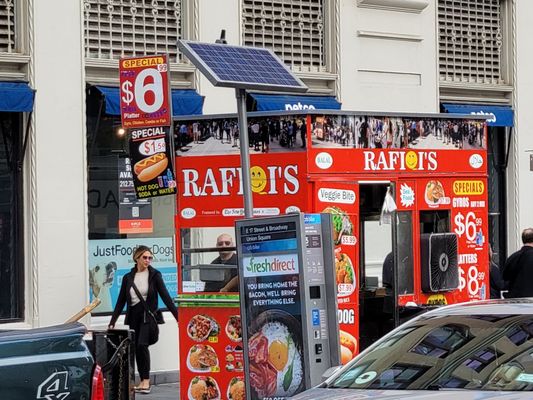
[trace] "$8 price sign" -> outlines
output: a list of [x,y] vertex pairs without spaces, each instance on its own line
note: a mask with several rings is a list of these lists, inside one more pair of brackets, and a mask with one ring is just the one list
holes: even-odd
[[125,128],[135,127],[164,126],[170,125],[170,115],[167,56],[161,55],[157,56],[120,59],[120,96],[122,124]]

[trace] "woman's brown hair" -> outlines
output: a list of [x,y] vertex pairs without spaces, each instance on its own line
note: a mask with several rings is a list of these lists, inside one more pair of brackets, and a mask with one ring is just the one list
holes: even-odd
[[153,254],[151,250],[148,246],[143,245],[139,245],[135,250],[133,254],[133,261],[136,262],[141,256],[144,252],[148,251],[153,257]]

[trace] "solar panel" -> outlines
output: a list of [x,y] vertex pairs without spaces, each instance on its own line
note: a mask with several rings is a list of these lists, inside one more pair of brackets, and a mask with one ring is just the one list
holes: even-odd
[[306,92],[307,88],[303,82],[295,76],[285,64],[269,49],[261,48],[216,44],[179,40],[178,45],[180,49],[189,59],[209,80],[214,86],[261,90],[272,90],[286,92]]

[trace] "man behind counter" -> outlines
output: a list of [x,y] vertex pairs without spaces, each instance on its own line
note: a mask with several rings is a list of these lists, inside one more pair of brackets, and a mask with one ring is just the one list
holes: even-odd
[[[223,233],[217,237],[216,246],[219,250],[219,256],[212,261],[211,264],[228,265],[237,265],[238,260],[237,255],[233,250],[224,250],[224,248],[233,247],[235,246],[232,236],[226,233]],[[205,291],[208,292],[227,292],[238,291],[238,283],[237,268],[232,268],[230,269],[224,269],[224,277],[223,281],[213,282],[206,282]]]

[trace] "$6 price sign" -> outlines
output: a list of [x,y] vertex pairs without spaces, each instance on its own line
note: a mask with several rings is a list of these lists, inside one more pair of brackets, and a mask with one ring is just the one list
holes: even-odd
[[475,212],[468,212],[465,217],[460,211],[455,217],[454,220],[456,227],[455,232],[460,238],[465,233],[467,240],[472,241],[476,240],[476,227],[482,224],[481,218],[476,218]]
[[[153,113],[159,110],[163,104],[164,99],[163,90],[163,80],[160,72],[155,69],[145,69],[136,76],[134,83],[130,81],[126,81],[122,83],[122,101],[129,107],[134,100],[139,110],[145,113]],[[151,92],[154,96],[150,96],[153,100],[151,104],[148,104],[147,99],[147,94]],[[152,78],[149,80],[146,78]]]
[[122,59],[120,63],[120,90],[121,112],[122,122],[124,127],[133,127],[166,126],[170,125],[170,116],[167,56],[154,56],[152,57],[146,57]]

